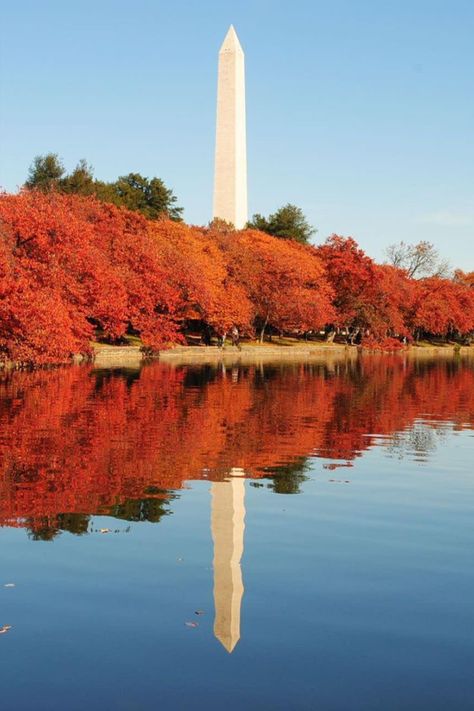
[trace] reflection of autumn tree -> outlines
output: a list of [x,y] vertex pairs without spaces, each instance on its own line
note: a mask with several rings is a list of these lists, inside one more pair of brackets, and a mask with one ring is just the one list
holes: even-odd
[[428,432],[448,421],[456,430],[472,426],[474,419],[474,370],[458,362],[412,362],[400,357],[376,356],[349,361],[262,366],[174,368],[155,363],[138,371],[95,371],[89,367],[10,373],[0,381],[0,522],[26,525],[35,537],[47,539],[63,529],[79,534],[86,531],[90,514],[106,514],[129,520],[157,521],[169,511],[170,491],[179,489],[189,479],[223,479],[234,466],[244,470],[248,476],[270,478],[275,493],[296,493],[305,477],[307,456],[317,456],[338,462],[354,460],[382,436],[397,434],[398,447],[421,451],[433,445]]

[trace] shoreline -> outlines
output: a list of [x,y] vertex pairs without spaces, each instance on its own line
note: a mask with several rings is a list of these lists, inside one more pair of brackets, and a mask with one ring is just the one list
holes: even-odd
[[[78,354],[72,357],[71,362],[36,366],[32,368],[43,368],[90,363],[97,368],[137,367],[143,363],[155,360],[171,364],[213,364],[223,362],[245,363],[267,361],[320,361],[326,359],[355,359],[361,356],[402,356],[411,358],[430,357],[454,357],[474,355],[474,346],[461,346],[453,344],[409,346],[399,350],[389,351],[374,349],[365,349],[355,345],[315,343],[293,343],[281,344],[268,342],[264,344],[242,344],[241,349],[230,345],[224,347],[196,345],[186,346],[175,346],[169,349],[160,351],[151,356],[145,353],[139,345],[124,345],[118,346],[102,344],[93,344],[91,357]],[[28,366],[11,362],[2,362],[0,366],[0,371],[10,371],[16,369],[28,369]]]
[[453,357],[474,355],[474,347],[450,345],[436,346],[411,346],[395,351],[386,351],[375,349],[365,349],[355,345],[314,343],[290,345],[267,344],[263,345],[242,345],[241,351],[231,345],[221,349],[214,346],[178,346],[166,351],[161,351],[158,357],[160,361],[171,363],[182,364],[228,362],[291,361],[309,361],[334,360],[353,360],[363,356],[400,356],[417,358],[422,357]]

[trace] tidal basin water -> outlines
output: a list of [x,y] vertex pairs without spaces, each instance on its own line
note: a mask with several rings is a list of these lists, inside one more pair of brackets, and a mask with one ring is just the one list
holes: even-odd
[[96,370],[86,366],[5,374],[0,377],[0,630],[1,708],[18,710],[149,709],[472,709],[474,705],[474,359],[415,360],[402,356],[370,356],[299,363],[184,366],[151,363],[139,369]]

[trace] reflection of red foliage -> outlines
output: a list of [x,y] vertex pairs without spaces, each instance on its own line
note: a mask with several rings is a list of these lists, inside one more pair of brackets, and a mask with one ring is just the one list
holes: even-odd
[[455,428],[472,427],[474,420],[474,369],[453,364],[408,362],[401,358],[373,356],[350,363],[291,365],[279,368],[244,367],[231,373],[222,370],[174,369],[157,363],[143,368],[140,373],[122,374],[79,367],[49,371],[11,373],[0,382],[0,522],[8,523],[23,519],[39,519],[63,513],[99,513],[127,500],[161,495],[158,490],[179,489],[187,479],[221,478],[233,467],[243,468],[249,476],[258,477],[308,455],[330,459],[329,469],[348,465],[381,436],[409,429],[415,420],[429,414],[429,423],[450,421]]

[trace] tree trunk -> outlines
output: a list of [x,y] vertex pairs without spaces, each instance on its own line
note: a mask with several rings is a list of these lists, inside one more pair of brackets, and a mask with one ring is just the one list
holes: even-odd
[[354,345],[354,343],[356,339],[360,332],[360,327],[356,327],[358,328],[354,328],[353,332],[350,335],[349,340],[351,345]]
[[265,330],[268,323],[268,316],[267,316],[261,330],[260,337],[260,343],[263,343]]

